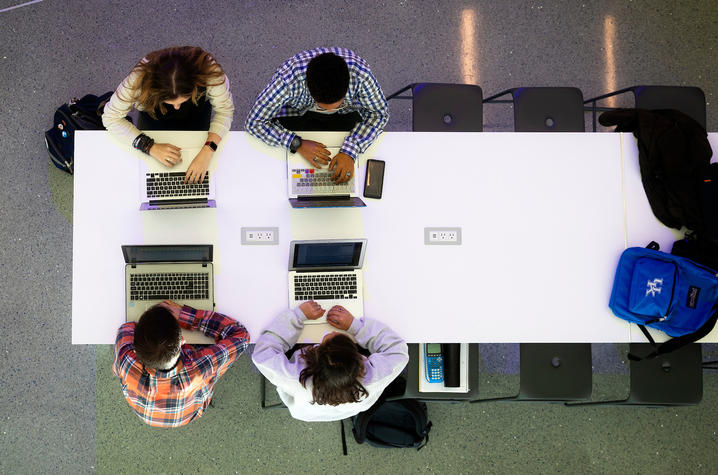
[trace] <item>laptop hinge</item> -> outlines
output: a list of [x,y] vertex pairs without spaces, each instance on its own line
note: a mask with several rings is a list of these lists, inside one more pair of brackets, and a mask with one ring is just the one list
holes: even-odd
[[202,265],[202,267],[207,267],[207,263],[205,262],[203,262]]
[[301,200],[312,201],[339,200],[350,200],[352,195],[346,195],[342,194],[340,195],[324,195],[320,196],[308,195],[297,195],[297,199]]
[[131,264],[131,268],[134,268],[132,269],[136,268],[136,264]]
[[149,200],[149,204],[152,206],[171,205],[181,205],[204,204],[208,204],[208,198],[179,198],[177,199],[153,200]]
[[350,268],[330,268],[318,269],[314,268],[316,269],[299,270],[301,269],[294,270],[293,272],[300,273],[306,273],[327,272],[351,272],[356,270],[358,269]]

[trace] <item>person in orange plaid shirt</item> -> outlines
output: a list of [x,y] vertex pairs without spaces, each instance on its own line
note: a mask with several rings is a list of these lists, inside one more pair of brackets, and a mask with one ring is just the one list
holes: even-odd
[[[247,347],[250,339],[246,328],[234,319],[215,312],[198,310],[167,300],[145,311],[138,322],[127,322],[119,328],[115,346],[114,374],[121,378],[124,396],[141,420],[150,425],[162,427],[175,427],[187,424],[203,414],[211,400],[215,383]],[[217,344],[204,347],[195,347],[184,342],[180,327],[191,330],[198,330],[215,339]]]

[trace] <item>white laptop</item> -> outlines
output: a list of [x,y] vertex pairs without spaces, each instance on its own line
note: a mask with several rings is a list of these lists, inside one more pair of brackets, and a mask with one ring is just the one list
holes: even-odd
[[153,158],[147,161],[140,159],[140,169],[141,211],[150,210],[194,208],[216,207],[215,192],[215,184],[208,170],[203,182],[194,184],[184,183],[185,172],[200,149],[196,147],[182,148],[182,162],[171,168],[166,167]]
[[[213,245],[123,245],[122,250],[125,261],[126,321],[137,321],[146,310],[166,299],[201,310],[214,310],[214,300],[213,267],[212,263]],[[199,332],[181,329],[186,342],[194,344],[214,344],[215,340]]]
[[[347,309],[355,318],[363,317],[363,280],[362,267],[367,243],[367,239],[337,239],[335,240],[318,240],[294,241],[290,242],[289,267],[289,308],[296,308],[305,301],[314,300],[328,311],[333,305],[340,305]],[[318,319],[305,321],[305,326],[314,336],[306,335],[300,336],[299,342],[319,341],[323,331],[334,331],[327,322],[326,313]],[[322,324],[326,328],[308,329],[311,327]]]
[[[352,177],[348,182],[337,184],[332,180],[335,170],[330,172],[328,163],[320,168],[315,168],[298,153],[292,154],[287,150],[287,175],[288,193],[290,204],[295,208],[320,207],[361,207],[366,205],[358,196],[356,190],[356,179],[358,168],[356,161],[354,163],[354,171]],[[332,158],[340,151],[339,147],[327,147]]]

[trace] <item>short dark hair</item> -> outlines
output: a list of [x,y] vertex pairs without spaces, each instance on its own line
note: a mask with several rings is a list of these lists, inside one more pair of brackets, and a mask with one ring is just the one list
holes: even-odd
[[179,352],[181,344],[181,330],[177,320],[169,310],[159,305],[155,305],[143,313],[135,327],[134,336],[134,348],[138,360],[147,366],[157,369],[169,369],[162,366],[168,364]]
[[339,334],[315,347],[305,347],[301,354],[307,366],[300,373],[299,381],[306,388],[307,380],[312,379],[312,387],[313,403],[330,405],[334,406],[344,403],[358,402],[364,396],[368,395],[366,388],[357,380],[364,376],[366,371],[362,357],[355,342],[343,334]]
[[339,101],[346,95],[349,84],[349,71],[346,63],[343,58],[333,53],[324,53],[311,59],[307,66],[306,77],[307,86],[310,93],[316,102],[326,104],[330,104]]

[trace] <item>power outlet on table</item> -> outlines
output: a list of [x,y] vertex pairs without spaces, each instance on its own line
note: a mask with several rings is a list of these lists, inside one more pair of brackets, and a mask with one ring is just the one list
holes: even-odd
[[462,240],[461,235],[461,227],[444,227],[438,228],[426,227],[424,230],[425,245],[460,245]]
[[257,227],[243,227],[241,230],[241,243],[244,245],[278,245],[278,227],[267,227],[263,228]]

